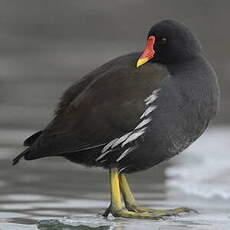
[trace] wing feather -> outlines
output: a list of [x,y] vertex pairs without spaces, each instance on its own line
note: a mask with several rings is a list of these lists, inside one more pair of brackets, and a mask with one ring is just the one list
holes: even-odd
[[49,156],[57,156],[85,151],[92,149],[97,149],[100,151],[111,141],[133,131],[137,127],[140,122],[140,118],[145,114],[146,106],[145,100],[152,92],[160,87],[161,81],[169,74],[160,66],[152,64],[148,65],[141,71],[135,67],[135,63],[140,53],[127,55],[114,60],[104,65],[85,77],[85,78],[65,92],[57,108],[54,118],[44,131],[39,135],[35,136],[31,139],[24,142],[27,144],[31,143],[30,151],[26,153],[25,159],[34,159]]

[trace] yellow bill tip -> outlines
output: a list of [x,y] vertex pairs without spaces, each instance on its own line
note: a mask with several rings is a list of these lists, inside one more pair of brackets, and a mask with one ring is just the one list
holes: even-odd
[[149,61],[149,58],[147,57],[145,58],[139,58],[136,65],[137,68]]

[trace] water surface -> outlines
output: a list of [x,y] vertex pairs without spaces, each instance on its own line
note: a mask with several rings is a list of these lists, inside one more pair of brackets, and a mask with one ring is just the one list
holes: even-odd
[[22,150],[20,143],[24,137],[30,134],[34,130],[0,130],[0,165],[1,169],[0,180],[0,230],[33,230],[37,229],[48,230],[89,229],[113,229],[117,230],[140,229],[158,229],[162,230],[185,229],[229,229],[230,225],[230,160],[229,147],[230,127],[213,127],[184,153],[169,162],[140,173],[130,175],[130,181],[140,204],[157,208],[172,208],[180,206],[185,206],[199,210],[199,214],[194,213],[159,221],[145,220],[131,220],[111,217],[107,220],[100,216],[109,203],[108,172],[100,169],[85,168],[62,159],[56,158],[48,158],[29,162],[23,161],[15,167],[11,166],[11,161],[14,155]]

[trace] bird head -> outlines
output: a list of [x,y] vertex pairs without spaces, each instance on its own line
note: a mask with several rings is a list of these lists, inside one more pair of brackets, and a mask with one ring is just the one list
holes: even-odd
[[146,48],[138,60],[136,66],[139,67],[148,62],[157,62],[165,64],[176,63],[174,62],[186,60],[193,57],[198,53],[201,52],[201,47],[199,42],[189,29],[184,25],[177,22],[173,20],[163,20],[152,27],[149,32],[147,38],[147,43]]

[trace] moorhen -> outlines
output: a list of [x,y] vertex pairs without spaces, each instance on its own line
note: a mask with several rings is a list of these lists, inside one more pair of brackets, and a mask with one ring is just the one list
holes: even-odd
[[167,210],[159,210],[136,206],[135,199],[128,184],[126,174],[147,169],[180,153],[201,136],[207,127],[211,118],[216,114],[219,96],[219,89],[215,72],[205,57],[199,42],[186,26],[173,20],[164,20],[152,26],[147,37],[147,46],[143,53],[133,53],[116,58],[101,66],[84,77],[65,92],[58,105],[53,119],[45,129],[34,134],[25,140],[24,144],[28,148],[14,159],[13,164],[17,164],[20,159],[31,160],[51,156],[61,156],[71,161],[88,166],[102,167],[110,171],[111,195],[111,202],[109,208],[105,211],[104,217],[111,213],[118,217],[155,219],[190,211],[188,208],[179,208]]

